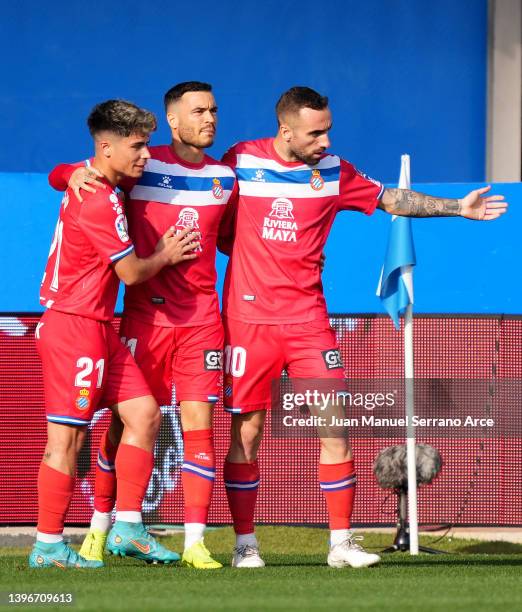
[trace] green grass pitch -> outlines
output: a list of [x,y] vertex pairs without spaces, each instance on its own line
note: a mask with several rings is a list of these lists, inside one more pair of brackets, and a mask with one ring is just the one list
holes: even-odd
[[[0,561],[0,590],[4,592],[72,592],[76,600],[73,606],[39,605],[40,610],[91,610],[124,611],[144,610],[245,611],[298,610],[431,611],[522,610],[522,546],[505,543],[489,543],[445,539],[433,545],[450,553],[441,556],[421,555],[415,558],[401,552],[384,556],[381,564],[373,568],[335,570],[325,565],[327,531],[322,529],[279,527],[259,527],[258,533],[267,567],[259,570],[234,570],[229,567],[233,537],[231,528],[216,529],[207,534],[206,542],[217,558],[227,565],[223,570],[199,571],[173,566],[150,566],[133,560],[108,557],[107,567],[101,570],[29,570],[27,566],[28,549],[3,549]],[[377,550],[389,544],[391,535],[366,535],[364,544],[368,549]],[[163,543],[179,551],[182,543],[181,535],[162,539]],[[429,546],[435,539],[422,537],[421,542]]]

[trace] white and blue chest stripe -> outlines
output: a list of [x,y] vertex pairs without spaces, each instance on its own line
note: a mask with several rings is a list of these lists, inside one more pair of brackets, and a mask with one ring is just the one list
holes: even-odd
[[226,166],[214,165],[206,165],[202,168],[192,169],[183,166],[152,159],[147,162],[144,174],[131,191],[130,195],[131,199],[148,201],[185,206],[202,206],[227,204],[234,186],[235,176],[233,171]]
[[[262,197],[315,198],[339,196],[340,163],[340,157],[329,155],[320,160],[315,166],[301,165],[291,169],[272,159],[261,158],[247,154],[239,154],[237,157],[236,174],[241,195]],[[321,188],[315,190],[312,186],[312,181],[317,188],[317,182],[313,180],[312,170],[318,170],[323,184]]]

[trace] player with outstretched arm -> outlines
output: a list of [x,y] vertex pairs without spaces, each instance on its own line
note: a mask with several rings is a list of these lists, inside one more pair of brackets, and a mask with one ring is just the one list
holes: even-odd
[[[336,155],[326,153],[332,121],[327,98],[306,87],[293,87],[282,95],[276,106],[278,129],[276,137],[240,143],[232,147],[223,158],[236,171],[239,187],[238,209],[229,236],[223,236],[220,248],[230,254],[223,296],[223,310],[225,331],[224,378],[224,409],[232,414],[231,441],[224,468],[224,480],[237,538],[232,563],[235,567],[264,567],[254,530],[254,514],[260,478],[257,456],[263,433],[266,412],[271,407],[271,384],[285,368],[291,378],[326,379],[343,389],[344,369],[335,335],[329,323],[319,268],[320,256],[336,214],[344,209],[371,215],[377,207],[391,214],[416,217],[457,216],[479,220],[492,220],[504,213],[507,208],[502,196],[487,196],[488,188],[479,189],[458,200],[436,198],[408,190],[388,189]],[[367,553],[357,542],[350,525],[356,485],[356,477],[351,448],[346,437],[321,437],[318,480],[327,505],[330,530],[330,548],[327,561],[333,567],[361,567],[373,565],[379,561],[379,555]]]

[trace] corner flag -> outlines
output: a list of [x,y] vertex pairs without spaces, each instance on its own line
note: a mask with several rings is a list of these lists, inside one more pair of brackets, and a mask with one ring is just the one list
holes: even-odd
[[[392,222],[384,264],[382,269],[377,292],[385,309],[392,319],[396,329],[400,330],[399,316],[409,304],[413,304],[413,288],[412,275],[413,267],[416,263],[416,259],[411,226],[411,221],[409,217],[402,217],[393,215]],[[410,189],[410,160],[409,155],[401,155],[401,169],[398,187],[404,189]]]

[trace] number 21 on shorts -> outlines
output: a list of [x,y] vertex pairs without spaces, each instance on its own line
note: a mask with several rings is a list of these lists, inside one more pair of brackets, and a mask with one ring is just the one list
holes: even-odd
[[96,378],[96,388],[101,388],[103,383],[103,379],[105,360],[102,358],[94,362],[90,357],[80,357],[77,361],[76,365],[79,370],[76,375],[74,383],[76,387],[91,387],[93,382],[89,379],[93,373]]

